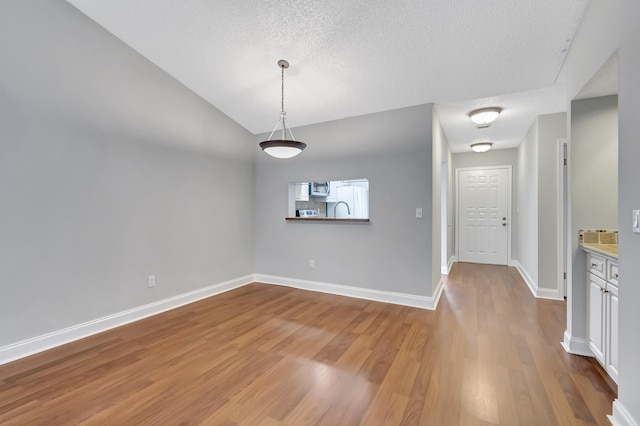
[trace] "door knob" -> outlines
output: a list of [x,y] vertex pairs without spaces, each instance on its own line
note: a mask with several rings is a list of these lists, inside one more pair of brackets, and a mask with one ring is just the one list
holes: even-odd
[[505,223],[504,223],[501,225],[505,227],[508,225]]

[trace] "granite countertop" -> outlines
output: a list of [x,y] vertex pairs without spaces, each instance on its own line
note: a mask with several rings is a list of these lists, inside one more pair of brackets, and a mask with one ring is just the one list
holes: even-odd
[[618,259],[618,244],[613,244],[591,243],[581,243],[581,247],[586,251],[593,252],[593,253],[603,255],[607,257],[612,258],[616,260]]

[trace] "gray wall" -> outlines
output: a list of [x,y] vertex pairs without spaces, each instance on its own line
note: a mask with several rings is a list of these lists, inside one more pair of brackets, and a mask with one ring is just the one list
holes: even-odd
[[[618,229],[618,117],[617,96],[604,97],[573,101],[571,107],[571,239],[572,252],[568,263],[572,270],[572,295],[576,304],[586,307],[586,254],[579,248],[578,229]],[[573,336],[585,338],[586,334],[586,310],[577,310],[573,319]]]
[[492,149],[483,153],[468,152],[462,153],[455,153],[452,155],[454,168],[466,168],[492,166],[511,165],[513,168],[513,172],[515,175],[515,168],[517,164],[517,148],[512,148],[510,149]]
[[516,252],[518,261],[534,282],[538,283],[538,120],[537,118],[528,131],[518,149],[518,170],[516,179],[517,197],[514,223],[517,229]]
[[[252,273],[253,136],[62,0],[0,1],[0,236],[0,347],[15,342]],[[147,289],[147,275],[156,274],[157,287]]]
[[578,228],[617,229],[618,221],[617,195],[618,183],[618,96],[611,96],[572,101],[571,116],[572,139],[571,143],[572,163],[572,204],[575,208],[573,219]]
[[[306,142],[309,146],[300,156],[288,161],[273,159],[262,153],[256,154],[255,272],[261,274],[426,296],[432,295],[432,252],[432,125],[432,104],[296,128],[294,133],[298,139]],[[287,222],[288,182],[334,180],[368,177],[370,186],[370,222],[366,224]],[[423,207],[423,219],[415,219],[416,207]],[[309,259],[316,260],[316,269],[309,269]],[[376,147],[370,154],[368,146]],[[326,140],[330,147],[324,150]]]
[[557,235],[559,231],[557,217],[558,201],[558,170],[559,154],[558,139],[566,138],[566,113],[559,113],[539,116],[531,126],[517,151],[518,171],[516,175],[516,213],[514,222],[516,233],[514,256],[533,280],[537,288],[556,289],[558,285],[557,277],[558,265]]
[[566,138],[567,120],[565,113],[538,116],[538,248],[538,288],[558,289],[558,280],[563,271],[558,271],[558,236],[561,230],[558,220],[558,184],[560,156],[558,139]]
[[631,210],[640,208],[640,191],[637,186],[640,179],[640,169],[637,164],[640,157],[640,144],[638,136],[638,119],[640,115],[640,80],[638,76],[640,72],[640,33],[637,29],[640,25],[640,3],[636,0],[623,0],[624,9],[623,28],[624,34],[620,48],[619,89],[619,182],[618,192],[619,208],[619,254],[620,285],[619,292],[620,306],[619,329],[620,353],[619,399],[630,412],[636,422],[640,422],[640,366],[637,355],[640,351],[640,336],[637,325],[640,300],[640,235],[631,232]]

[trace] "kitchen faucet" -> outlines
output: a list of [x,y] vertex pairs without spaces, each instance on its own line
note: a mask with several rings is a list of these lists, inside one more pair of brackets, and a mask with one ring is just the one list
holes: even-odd
[[340,201],[336,203],[334,207],[334,219],[336,216],[336,210],[339,204],[343,204],[347,207],[348,215],[352,214],[350,212],[350,210],[349,205],[344,201]]

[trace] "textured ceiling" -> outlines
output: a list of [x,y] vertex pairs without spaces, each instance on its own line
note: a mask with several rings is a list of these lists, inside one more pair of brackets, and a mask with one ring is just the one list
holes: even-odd
[[[566,111],[566,100],[565,85],[558,84],[553,87],[461,102],[443,103],[437,105],[436,110],[453,152],[460,152],[471,151],[470,144],[482,141],[490,141],[494,143],[492,149],[514,148],[518,146],[538,115],[548,114]],[[490,105],[498,105],[504,109],[497,120],[488,128],[477,128],[468,117],[469,111]]]
[[275,62],[282,57],[292,64],[285,74],[285,105],[290,126],[298,126],[432,102],[438,103],[438,112],[453,150],[463,152],[478,135],[465,116],[472,107],[498,104],[506,110],[490,132],[511,146],[524,135],[536,115],[542,112],[556,112],[564,109],[564,86],[555,82],[588,0],[453,0],[324,0],[182,0],[67,0],[95,21],[253,133],[271,131],[278,118],[280,103],[280,71]]

